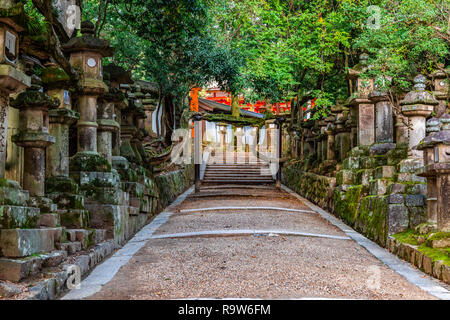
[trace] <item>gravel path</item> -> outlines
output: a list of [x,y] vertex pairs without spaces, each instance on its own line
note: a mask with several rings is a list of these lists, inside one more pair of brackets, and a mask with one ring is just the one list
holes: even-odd
[[[360,299],[434,299],[434,297],[423,291],[386,266],[354,241],[298,236],[284,236],[250,235],[234,236],[215,235],[199,237],[151,239],[131,259],[102,290],[88,299],[171,299],[194,298],[252,298],[275,299],[319,298]],[[216,198],[192,195],[174,209],[174,214],[156,231],[155,235],[214,230],[274,229],[339,236],[346,236],[343,232],[315,213],[285,212],[270,210],[229,210],[181,213],[180,210],[229,206],[276,207],[310,210],[305,204],[283,191],[275,190],[251,189],[240,190],[242,195],[234,195],[239,189],[216,190],[220,196]],[[249,194],[258,195],[253,198]]]

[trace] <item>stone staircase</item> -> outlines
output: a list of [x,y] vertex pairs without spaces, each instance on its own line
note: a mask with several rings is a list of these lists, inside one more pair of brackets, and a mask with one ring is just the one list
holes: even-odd
[[226,154],[227,161],[223,164],[223,155],[219,153],[212,157],[206,167],[203,179],[203,185],[232,184],[246,185],[247,184],[255,185],[272,184],[275,182],[270,170],[269,164],[257,158],[249,153]]

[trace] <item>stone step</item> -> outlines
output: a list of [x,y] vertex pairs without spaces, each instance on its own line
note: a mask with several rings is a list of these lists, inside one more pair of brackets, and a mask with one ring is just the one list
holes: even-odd
[[78,229],[87,228],[89,225],[90,218],[90,214],[88,210],[81,210],[71,209],[69,210],[58,210],[58,213],[60,217],[60,222],[63,227],[69,228],[73,228]]
[[231,166],[229,167],[223,167],[213,168],[207,167],[204,172],[215,171],[219,172],[222,171],[242,172],[252,172],[264,170],[270,170],[270,167],[268,166],[254,167],[250,168],[246,167],[237,167]]
[[14,206],[28,206],[28,202],[30,197],[28,191],[22,190],[19,185],[15,182],[7,180],[9,182],[5,182],[6,186],[0,186],[0,204],[6,204]]
[[100,229],[92,229],[88,230],[84,229],[66,229],[67,237],[68,242],[80,242],[83,249],[85,249],[104,241],[106,237],[106,230]]
[[15,206],[11,206],[7,205],[3,206],[0,205],[0,229],[30,228],[35,228],[39,226],[39,218],[40,212],[39,208],[29,207]]
[[67,252],[68,255],[73,255],[82,250],[82,246],[81,242],[64,242],[66,243],[61,243],[59,246],[59,250]]
[[42,268],[42,258],[38,257],[32,257],[25,259],[16,259],[0,258],[0,280],[4,280],[14,282],[18,282],[28,277],[33,276],[39,274]]
[[41,272],[43,268],[47,268],[59,266],[67,257],[67,252],[63,251],[53,251],[52,253],[36,255],[24,258],[16,259],[4,258],[0,258],[0,280],[4,280],[14,282],[18,282],[31,276],[37,275]]
[[72,179],[81,186],[86,185],[91,185],[94,183],[98,185],[107,186],[115,186],[119,185],[120,181],[120,177],[117,172],[82,172],[84,171],[79,172],[71,171],[70,175]]
[[84,209],[84,200],[85,202],[84,196],[78,194],[58,193],[52,193],[47,195],[49,198],[53,200],[53,202],[57,204],[59,209],[77,209],[79,210]]
[[18,258],[30,256],[39,253],[47,253],[55,250],[57,244],[61,242],[62,232],[62,228],[43,228],[39,229],[4,229],[0,230],[0,249],[4,257],[9,257]]
[[128,239],[127,228],[128,221],[130,216],[139,216],[139,208],[127,206],[92,204],[86,204],[91,214],[90,227],[97,229],[105,229],[107,239],[111,239],[114,238],[116,244],[121,245]]
[[36,207],[40,209],[41,214],[44,213],[53,213],[57,211],[58,210],[58,206],[52,200],[52,199],[45,197],[32,197],[29,202],[32,207]]
[[82,191],[86,198],[85,201],[85,205],[92,204],[102,204],[123,205],[128,205],[129,198],[129,194],[120,189],[115,187],[113,188],[98,188],[94,187]]
[[266,179],[271,179],[272,177],[272,175],[250,175],[246,174],[236,175],[231,174],[229,175],[205,175],[204,180],[224,179],[238,179],[236,180],[242,179],[246,180],[251,179],[257,180]]
[[216,179],[212,180],[207,180],[203,181],[206,183],[217,184],[221,183],[222,184],[243,184],[241,183],[254,184],[273,183],[275,183],[274,182],[273,178],[272,180],[266,179],[268,180],[258,180],[260,181],[254,180],[239,180],[221,179]]
[[59,214],[41,214],[39,218],[39,225],[42,227],[56,228],[61,226]]

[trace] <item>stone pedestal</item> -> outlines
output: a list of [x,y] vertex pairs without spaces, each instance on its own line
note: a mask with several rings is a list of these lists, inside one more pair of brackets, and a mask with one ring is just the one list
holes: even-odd
[[394,132],[393,117],[392,106],[386,94],[374,91],[369,95],[371,101],[375,104],[376,121],[375,140],[376,143],[393,143],[394,139]]
[[349,104],[350,107],[355,109],[357,116],[357,141],[358,145],[363,145],[367,146],[375,143],[375,110],[374,105],[370,103],[370,100],[366,99],[353,99]]
[[418,75],[414,80],[415,83],[414,90],[408,93],[405,98],[400,104],[402,107],[402,114],[408,118],[408,129],[409,147],[408,149],[410,157],[422,159],[424,154],[421,150],[413,149],[426,137],[426,118],[430,116],[438,102],[433,95],[425,90],[426,85],[426,80],[424,76]]
[[33,85],[30,89],[20,94],[11,106],[20,109],[20,128],[19,133],[12,138],[15,143],[24,148],[24,176],[23,187],[28,190],[31,196],[43,197],[45,193],[46,163],[45,148],[55,142],[55,138],[48,133],[49,121],[48,109],[57,107],[60,102],[51,99],[48,95],[39,91],[41,87],[37,85]]
[[361,78],[361,74],[369,68],[368,63],[368,54],[360,54],[360,62],[352,68],[348,70],[348,78],[351,82],[351,96],[347,105],[352,109],[352,113],[356,120],[357,132],[357,144],[365,146],[372,145],[375,141],[375,109],[373,103],[368,98],[369,94],[374,90],[374,83],[372,79],[365,79]]

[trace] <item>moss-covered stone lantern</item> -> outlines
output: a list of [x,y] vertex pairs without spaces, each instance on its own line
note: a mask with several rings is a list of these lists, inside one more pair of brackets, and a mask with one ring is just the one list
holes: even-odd
[[94,37],[94,24],[88,20],[81,23],[81,30],[82,36],[73,38],[63,46],[63,50],[70,55],[70,63],[81,71],[82,76],[80,82],[82,90],[78,98],[78,110],[80,113],[80,118],[77,123],[78,135],[78,153],[74,157],[86,159],[92,157],[98,158],[97,145],[97,130],[98,126],[97,119],[97,98],[105,93],[109,90],[103,80],[103,64],[102,59],[113,55],[113,50],[110,46],[109,41]]
[[374,85],[374,90],[369,94],[369,98],[375,106],[375,143],[378,145],[374,147],[382,152],[386,152],[395,148],[394,139],[394,121],[392,105],[386,91],[379,89],[379,85],[385,86],[393,80],[388,77],[380,77]]
[[38,197],[43,197],[45,193],[46,163],[46,148],[55,142],[55,138],[49,134],[49,108],[57,108],[60,101],[52,99],[49,95],[43,93],[42,87],[36,81],[30,88],[18,95],[11,105],[20,110],[19,133],[13,136],[12,139],[17,145],[24,148],[24,172],[23,185],[24,189],[28,190],[31,196]]
[[430,116],[434,110],[434,108],[438,103],[433,94],[425,90],[426,86],[426,79],[423,75],[419,75],[414,78],[414,90],[410,91],[400,103],[402,107],[402,114],[408,118],[408,140],[409,145],[408,150],[409,154],[412,158],[423,159],[423,153],[421,150],[413,149],[426,137],[426,118]]
[[120,149],[120,155],[125,158],[129,161],[135,163],[142,163],[142,159],[133,147],[131,141],[137,133],[137,129],[134,122],[134,117],[136,109],[134,102],[135,97],[133,92],[127,92],[128,100],[128,107],[121,110],[121,137],[122,143]]
[[131,78],[131,73],[127,71],[121,67],[114,64],[111,64],[104,67],[104,74],[109,76],[110,89],[113,94],[118,96],[118,92],[122,92],[122,98],[119,102],[116,98],[114,104],[115,121],[119,124],[119,127],[117,131],[112,132],[112,157],[113,161],[122,163],[126,162],[126,159],[120,155],[121,139],[121,128],[120,126],[122,115],[122,110],[128,108],[129,103],[126,94],[127,90],[124,90],[124,86],[128,86],[134,82]]
[[434,132],[423,140],[417,148],[424,151],[424,160],[425,164],[420,175],[427,177],[427,181],[428,187],[433,194],[431,196],[436,203],[436,207],[430,208],[434,211],[429,211],[429,219],[437,221],[437,225],[438,231],[445,232],[450,232],[450,115],[446,113],[441,117],[442,130],[438,132]]
[[135,108],[134,115],[134,124],[137,129],[131,141],[131,143],[135,151],[139,156],[142,160],[143,163],[147,163],[148,159],[147,155],[142,143],[144,138],[148,135],[145,129],[145,123],[146,115],[143,104],[143,99],[145,98],[145,94],[143,94],[139,85],[135,85],[134,88],[134,98],[133,103]]
[[123,93],[118,89],[114,88],[110,88],[108,93],[103,96],[99,105],[98,120],[97,119],[98,126],[97,147],[100,154],[107,159],[110,164],[112,164],[113,148],[114,140],[113,142],[113,137],[118,137],[120,125],[117,121],[115,109],[116,104],[120,103],[124,98]]
[[369,98],[369,94],[374,90],[374,83],[372,79],[362,79],[361,74],[369,68],[368,61],[368,54],[361,54],[359,63],[352,68],[348,70],[348,74],[347,76],[351,83],[351,96],[347,103],[350,108],[355,110],[351,112],[356,115],[357,135],[357,141],[358,145],[372,145],[375,141],[375,112],[374,105]]
[[18,64],[19,42],[19,35],[24,29],[20,24],[20,20],[24,13],[23,4],[12,1],[4,0],[0,2],[0,179],[5,178],[5,169],[7,146],[8,112],[9,104],[9,95],[20,92],[31,85],[31,79],[17,68]]
[[65,178],[69,179],[69,127],[77,121],[80,116],[78,112],[72,110],[72,104],[71,95],[69,91],[70,83],[68,75],[60,68],[54,64],[50,64],[42,73],[42,83],[47,94],[54,99],[59,99],[59,104],[57,108],[49,110],[49,134],[55,137],[55,143],[47,148],[46,156],[47,162],[47,178]]

